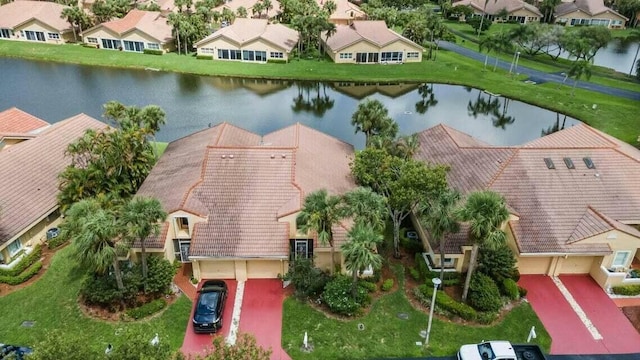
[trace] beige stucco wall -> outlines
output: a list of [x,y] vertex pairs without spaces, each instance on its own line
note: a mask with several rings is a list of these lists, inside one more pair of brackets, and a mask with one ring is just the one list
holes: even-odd
[[191,263],[193,263],[194,277],[198,279],[236,279],[235,265],[235,261],[231,260],[196,260]]
[[247,277],[251,279],[258,278],[278,278],[278,275],[284,275],[288,269],[284,265],[288,263],[283,260],[251,260],[246,262],[246,271]]
[[595,16],[592,16],[584,12],[578,10],[558,17],[556,21],[557,22],[561,23],[566,21],[566,26],[571,26],[571,19],[599,19],[618,20],[622,21],[622,28],[625,24],[625,19],[611,12],[606,12],[599,14]]
[[83,37],[84,44],[95,45],[88,42],[86,38],[97,38],[99,47],[102,47],[101,39],[111,39],[125,41],[123,40],[132,41],[143,42],[146,48],[148,47],[147,43],[155,43],[160,45],[160,49],[166,52],[173,51],[175,47],[174,41],[163,44],[160,40],[156,39],[141,31],[137,30],[137,29],[122,36],[111,31],[101,26],[100,26],[84,32]]
[[193,260],[193,267],[194,277],[198,279],[234,279],[241,280],[265,278],[271,279],[278,278],[278,275],[284,275],[288,269],[288,261],[279,259],[234,259],[232,260],[204,259]]
[[[28,40],[20,35],[20,31],[30,31],[43,32],[45,39],[44,43],[55,44],[62,44],[71,40],[73,40],[73,35],[71,31],[65,32],[61,32],[48,25],[37,20],[32,20],[26,23],[25,23],[20,26],[13,29],[14,35],[14,40],[25,41],[32,41],[34,40]],[[48,34],[49,32],[58,34],[60,37],[60,39],[49,39]],[[41,41],[33,41],[35,42],[39,42]]]
[[561,274],[585,274],[589,273],[591,269],[594,262],[594,256],[568,256],[562,263],[559,270]]
[[523,8],[510,13],[509,12],[509,16],[521,16],[526,18],[525,23],[535,22],[540,20],[540,19],[539,15],[525,8]]
[[[325,46],[327,53],[335,63],[356,63],[356,53],[403,52],[403,62],[421,62],[423,49],[418,46],[409,43],[401,40],[395,41],[381,48],[367,41],[362,40],[350,46],[335,52]],[[352,59],[340,59],[339,53],[352,53]],[[416,58],[407,59],[407,52],[418,52],[418,57]]]
[[579,244],[600,243],[608,244],[612,251],[612,253],[603,257],[602,264],[605,268],[610,268],[615,257],[616,252],[621,251],[626,251],[630,252],[627,262],[623,267],[629,267],[636,253],[638,248],[640,248],[640,239],[623,232],[617,230],[614,230],[580,241]]
[[[53,227],[57,227],[61,221],[57,206],[33,224],[23,231],[17,234],[4,243],[0,245],[0,253],[2,254],[5,263],[10,263],[12,259],[7,248],[12,243],[18,240],[20,241],[22,248],[27,247],[32,247],[38,244],[43,244],[46,240],[46,231]],[[14,257],[18,255],[18,252]]]
[[552,258],[547,256],[539,257],[525,257],[521,256],[517,258],[517,262],[516,266],[521,274],[548,274],[552,262]]
[[[214,60],[231,61],[237,61],[239,60],[221,59],[218,58],[218,49],[238,50],[242,50],[265,51],[266,53],[267,59],[270,59],[270,52],[283,52],[283,58],[277,60],[284,60],[288,61],[289,57],[289,54],[286,49],[280,47],[263,40],[264,39],[259,39],[240,45],[223,37],[219,37],[215,39],[199,45],[197,51],[198,55],[212,55]],[[202,48],[213,49],[213,53],[203,53]]]

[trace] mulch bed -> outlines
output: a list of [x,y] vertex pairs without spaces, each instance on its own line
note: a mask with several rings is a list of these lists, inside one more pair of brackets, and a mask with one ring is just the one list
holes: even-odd
[[0,283],[0,297],[5,296],[13,292],[29,286],[39,280],[46,272],[56,251],[57,251],[67,245],[64,245],[56,249],[49,249],[46,245],[42,245],[42,254],[41,259],[43,266],[41,270],[34,276],[30,279],[23,283],[16,285],[11,285]]
[[[132,319],[127,319],[126,314],[127,309],[119,311],[113,312],[105,308],[85,304],[79,299],[78,303],[79,307],[84,315],[91,318],[109,322],[118,322],[123,320],[136,321]],[[177,300],[179,294],[165,295],[165,300],[167,304],[162,310],[152,315],[140,320],[147,320],[158,316],[163,313],[172,304]],[[145,303],[147,302],[142,299],[139,299]],[[148,302],[154,299],[147,299]]]

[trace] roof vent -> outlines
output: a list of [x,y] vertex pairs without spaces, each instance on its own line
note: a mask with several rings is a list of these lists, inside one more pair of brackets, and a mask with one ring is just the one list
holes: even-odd
[[555,166],[551,158],[544,158],[544,161],[548,169],[555,169]]
[[275,154],[271,154],[270,157],[272,159],[276,158],[275,157]]
[[233,153],[232,155],[231,153],[229,156],[230,159],[233,159],[234,157]]
[[594,163],[590,157],[584,157],[583,160],[585,164],[588,169],[594,169],[596,168]]
[[568,169],[575,169],[575,166],[571,158],[566,157],[564,158],[563,159],[565,164]]
[[223,153],[221,156],[222,159],[225,159],[226,157],[225,153],[224,155]]
[[284,160],[286,158],[286,154],[283,154],[281,155]]

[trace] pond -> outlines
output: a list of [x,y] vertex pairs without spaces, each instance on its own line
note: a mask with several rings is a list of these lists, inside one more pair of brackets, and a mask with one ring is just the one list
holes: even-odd
[[[629,74],[632,67],[634,58],[639,45],[639,43],[635,42],[631,43],[631,42],[624,43],[618,39],[613,39],[606,47],[599,50],[594,57],[593,62],[596,65],[610,68],[622,73]],[[563,51],[560,56],[565,59],[569,58],[569,54]],[[635,74],[635,67],[631,73],[631,74]]]
[[3,70],[3,80],[0,86],[0,111],[14,106],[52,123],[82,112],[101,120],[102,104],[114,99],[127,105],[159,105],[167,113],[167,124],[163,126],[156,138],[161,141],[171,141],[225,121],[259,134],[263,134],[299,122],[341,139],[359,148],[364,147],[364,135],[354,133],[350,120],[360,101],[368,97],[380,100],[389,110],[390,116],[397,121],[402,134],[410,134],[443,123],[469,134],[487,143],[497,145],[517,145],[534,139],[563,126],[571,126],[579,121],[547,110],[471,88],[447,85],[410,83],[376,84],[328,83],[263,80],[199,76],[151,71],[104,68],[0,58],[0,66]]

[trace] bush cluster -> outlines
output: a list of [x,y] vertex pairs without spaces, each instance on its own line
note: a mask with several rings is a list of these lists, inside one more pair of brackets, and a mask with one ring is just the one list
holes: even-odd
[[394,285],[394,280],[392,279],[387,279],[385,280],[384,280],[381,286],[381,290],[386,292],[392,289]]
[[209,55],[199,54],[200,55],[196,55],[196,59],[201,60],[213,60],[213,55]]
[[358,282],[359,286],[360,286],[364,288],[370,293],[375,292],[377,287],[375,283],[369,281],[363,280],[361,280]]
[[11,285],[17,285],[27,281],[38,273],[43,266],[42,262],[38,261],[24,271],[19,274],[14,276],[0,275],[0,283],[5,283]]
[[369,302],[368,290],[358,284],[357,288],[355,300],[352,295],[352,280],[346,276],[338,275],[326,284],[322,297],[323,300],[332,312],[342,315],[351,316],[357,314],[360,308]]
[[506,296],[511,300],[516,300],[520,298],[520,292],[519,288],[517,284],[514,280],[510,278],[507,278],[503,280],[501,288],[502,293]]
[[497,311],[501,309],[503,305],[499,288],[493,280],[492,278],[480,272],[475,272],[471,279],[468,296],[469,304],[476,309],[482,311]]
[[636,285],[630,285],[616,286],[612,287],[612,291],[614,294],[621,295],[632,296],[636,295],[640,295],[640,285],[634,284]]
[[[158,295],[167,293],[169,289],[177,270],[172,263],[160,256],[148,256],[147,259],[148,269],[147,292],[158,294]],[[137,265],[135,271],[140,273],[141,275],[142,271],[141,265]]]
[[127,310],[126,314],[131,318],[138,320],[147,317],[156,313],[160,311],[165,308],[167,304],[165,300],[161,298],[159,298],[141,306]]
[[300,299],[305,299],[312,296],[319,296],[322,292],[325,286],[329,280],[329,276],[321,270],[313,266],[313,261],[310,259],[297,259],[292,264],[288,273],[284,276],[284,280],[290,280],[295,289],[295,295]]
[[289,62],[288,61],[284,59],[269,59],[268,58],[267,63],[281,64],[285,64]]
[[65,243],[69,240],[67,237],[59,236],[56,237],[51,239],[50,238],[47,242],[47,247],[50,249],[54,249],[60,246]]
[[144,54],[157,55],[162,55],[164,54],[163,50],[159,49],[144,49],[143,52]]
[[19,275],[33,264],[38,260],[39,260],[42,254],[42,250],[40,245],[36,245],[32,252],[21,259],[13,268],[9,269],[0,269],[0,277],[14,277]]
[[425,279],[429,277],[430,271],[421,253],[416,253],[415,256],[415,260],[416,268],[420,274],[421,278]]
[[478,265],[477,270],[487,275],[498,284],[502,283],[504,279],[511,278],[518,282],[519,274],[516,265],[516,258],[511,249],[506,244],[493,249],[482,247],[480,249],[478,260]]
[[[471,307],[463,303],[457,301],[447,295],[444,291],[440,291],[436,297],[436,304],[437,308],[443,310],[448,313],[458,316],[463,319],[471,321],[475,321],[477,317],[477,311]],[[418,287],[418,292],[423,295],[421,297],[429,303],[433,295],[433,287],[425,284]]]

